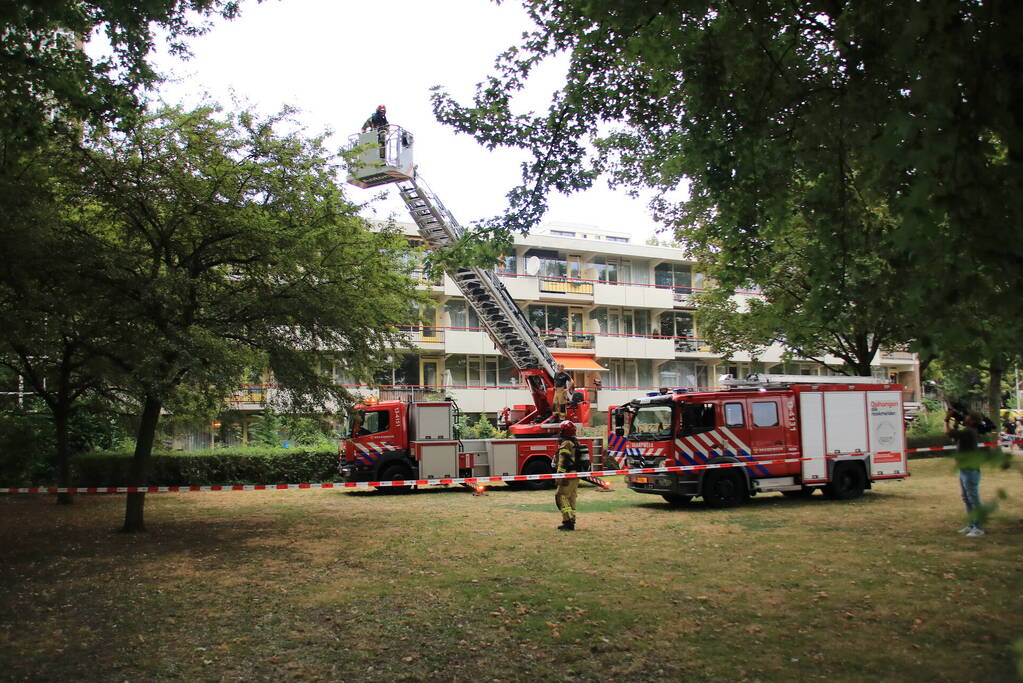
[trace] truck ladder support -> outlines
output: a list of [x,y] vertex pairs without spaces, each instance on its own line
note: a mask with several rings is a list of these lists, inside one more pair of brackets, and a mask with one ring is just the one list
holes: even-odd
[[[555,359],[516,304],[505,286],[493,272],[476,267],[458,269],[450,275],[471,305],[499,349],[503,349],[518,370],[538,369],[545,370],[551,378],[555,373]],[[417,179],[398,183],[400,194],[422,237],[432,247],[441,248],[455,245],[462,233],[462,229],[451,214],[418,177]]]

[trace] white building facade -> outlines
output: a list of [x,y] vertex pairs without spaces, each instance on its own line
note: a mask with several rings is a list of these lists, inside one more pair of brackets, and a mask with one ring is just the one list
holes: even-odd
[[[843,361],[827,357],[828,369],[812,361],[783,362],[785,350],[780,344],[768,348],[756,359],[744,354],[725,359],[713,353],[702,335],[693,296],[704,284],[697,265],[677,248],[631,244],[628,234],[604,231],[588,226],[566,224],[546,226],[535,234],[518,238],[497,274],[555,356],[573,376],[577,389],[584,390],[596,411],[602,411],[660,387],[716,387],[720,375],[742,376],[754,372],[818,375],[836,374]],[[422,285],[431,292],[434,304],[421,310],[422,324],[409,330],[414,348],[395,351],[393,367],[377,376],[378,386],[353,387],[361,394],[381,399],[450,396],[465,414],[495,414],[506,406],[531,403],[530,394],[521,386],[509,360],[496,348],[452,279],[446,276],[442,280]],[[912,353],[881,353],[875,360],[874,375],[892,378],[906,387],[905,400],[919,400],[919,364]],[[415,225],[401,225],[414,242]],[[740,298],[757,294],[739,292]]]

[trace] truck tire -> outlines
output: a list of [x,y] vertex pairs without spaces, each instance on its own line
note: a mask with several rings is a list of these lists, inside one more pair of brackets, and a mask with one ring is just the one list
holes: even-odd
[[[522,474],[529,475],[548,474],[553,472],[549,461],[544,458],[537,458],[528,462],[523,469]],[[553,480],[532,480],[534,481],[517,482],[522,489],[537,491],[554,488],[557,483]]]
[[690,503],[693,497],[690,495],[670,493],[661,495],[672,507],[679,507],[684,506]]
[[749,495],[744,476],[739,471],[719,470],[712,470],[705,475],[702,484],[702,496],[707,506],[714,508],[724,508],[735,507],[745,502]]
[[[384,467],[381,472],[379,481],[407,480],[412,478],[412,474],[410,468],[406,465],[399,463],[392,463]],[[391,493],[398,494],[412,492],[413,486],[399,486],[381,487],[377,490],[383,493]]]
[[825,486],[825,494],[828,498],[836,500],[848,500],[860,497],[866,488],[866,475],[862,463],[856,462],[837,463],[832,474],[832,481]]

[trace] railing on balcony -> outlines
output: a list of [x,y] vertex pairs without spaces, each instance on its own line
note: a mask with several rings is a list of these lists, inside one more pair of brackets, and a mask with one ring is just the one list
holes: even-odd
[[[529,278],[539,280],[540,291],[555,293],[562,293],[592,295],[594,285],[598,284],[603,285],[641,287],[659,289],[673,289],[675,301],[682,304],[691,303],[691,296],[704,292],[706,288],[694,287],[678,287],[674,285],[628,281],[617,281],[559,276],[531,275],[511,272],[503,269],[498,269],[495,274],[507,278]],[[736,289],[734,294],[763,297],[763,293],[756,289]]]
[[271,385],[257,384],[244,384],[239,387],[228,400],[231,405],[236,406],[243,404],[262,404],[266,395],[266,388]]
[[709,352],[710,348],[707,340],[695,337],[690,337],[674,337],[675,352],[684,353]]
[[593,295],[593,282],[572,278],[558,277],[554,278],[550,277],[542,277],[539,284],[539,288],[541,292],[585,295]]
[[902,361],[912,361],[916,360],[916,354],[906,351],[894,351],[880,350],[880,356],[881,360]]
[[546,346],[550,348],[581,349],[593,349],[595,346],[595,336],[592,334],[570,332],[568,333],[556,329],[554,330],[540,330],[540,336]]
[[416,269],[412,271],[412,277],[418,280],[421,285],[437,287],[443,285],[443,276],[429,277],[426,271],[422,269]]
[[415,343],[436,344],[440,344],[444,342],[444,330],[449,329],[460,329],[458,328],[448,328],[439,326],[418,325],[414,326],[403,326],[399,328],[401,332],[405,334],[410,341]]
[[[537,329],[537,333],[548,348],[563,349],[592,350],[596,348],[597,337],[624,338],[654,340],[674,340],[675,351],[681,353],[707,353],[710,349],[707,339],[691,336],[680,336],[651,334],[598,332],[594,333],[576,332],[567,332],[559,328],[553,329]],[[445,342],[447,332],[465,332],[485,334],[486,330],[481,327],[449,326],[404,326],[399,329],[414,343],[433,344],[441,344]]]

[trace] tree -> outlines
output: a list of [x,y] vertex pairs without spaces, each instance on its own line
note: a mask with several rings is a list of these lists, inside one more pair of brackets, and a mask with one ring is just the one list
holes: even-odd
[[[59,141],[39,145],[22,166],[20,179],[34,190],[20,195],[9,204],[4,233],[8,238],[6,248],[0,251],[0,309],[4,322],[0,332],[0,363],[22,378],[26,386],[45,406],[53,420],[58,486],[69,487],[72,450],[70,431],[73,419],[86,398],[101,393],[106,386],[100,359],[89,349],[107,334],[103,309],[107,304],[81,292],[79,288],[82,282],[71,261],[60,257],[69,247],[60,227],[60,211],[53,192],[54,173],[59,166],[68,164],[72,150]],[[71,503],[70,493],[58,495],[58,503]]]
[[[433,95],[436,116],[490,146],[512,145],[533,151],[521,185],[509,194],[509,210],[492,226],[499,239],[536,223],[544,213],[548,191],[572,192],[590,187],[602,173],[614,184],[651,187],[661,192],[652,209],[695,253],[719,290],[709,300],[721,308],[736,286],[758,284],[766,297],[745,316],[744,330],[759,342],[779,338],[810,353],[834,351],[861,369],[872,349],[938,333],[951,322],[935,312],[935,304],[988,296],[1023,285],[1023,198],[1015,189],[1023,184],[1023,46],[1016,35],[1023,7],[1012,0],[862,3],[769,0],[765,2],[570,0],[528,0],[527,7],[539,28],[497,60],[497,74],[479,86],[472,106],[462,106],[440,90]],[[544,114],[515,114],[512,100],[541,60],[568,53],[567,81]],[[668,195],[689,180],[690,197],[677,203]],[[996,287],[976,292],[979,282]]]
[[[90,132],[79,158],[63,170],[59,192],[65,236],[82,294],[105,304],[106,333],[89,350],[118,371],[112,381],[138,398],[142,413],[131,473],[134,485],[144,485],[158,420],[165,407],[173,408],[183,388],[217,399],[248,369],[266,363],[294,407],[327,405],[352,398],[318,371],[322,360],[340,363],[348,376],[366,378],[388,349],[404,341],[397,328],[411,321],[416,293],[402,236],[392,231],[371,232],[338,186],[339,160],[323,148],[323,138],[279,131],[295,125],[286,112],[266,120],[247,113],[224,115],[210,107],[189,111],[164,109],[115,130],[105,126]],[[143,531],[144,493],[128,495],[124,530]]]
[[[0,303],[6,312],[0,361],[21,374],[50,409],[55,421],[59,483],[68,486],[70,457],[67,428],[81,398],[96,387],[96,375],[84,367],[93,360],[81,342],[95,336],[94,321],[82,308],[68,308],[69,299],[54,284],[75,282],[75,272],[57,273],[54,263],[45,263],[52,280],[22,276],[62,252],[50,231],[54,210],[50,162],[76,145],[85,125],[111,123],[137,115],[142,110],[138,92],[158,80],[147,60],[158,30],[165,32],[173,53],[188,54],[183,41],[206,30],[201,19],[216,15],[231,18],[239,11],[234,0],[152,0],[142,3],[119,0],[49,0],[45,2],[13,2],[0,5],[0,89],[5,94],[0,101],[0,211],[5,216],[0,232],[1,296],[17,298]],[[100,33],[110,44],[109,57],[92,60],[84,50],[85,43]],[[58,502],[70,502],[70,497],[62,493]]]
[[[76,133],[82,123],[111,122],[140,111],[138,90],[153,83],[158,77],[147,62],[158,29],[166,33],[173,53],[188,54],[184,40],[206,30],[195,20],[217,15],[230,19],[237,14],[239,3],[233,0],[149,0],[143,3],[126,0],[48,0],[44,2],[10,2],[0,6],[0,85],[4,96],[0,104],[0,140],[5,148],[15,144],[43,142],[59,131]],[[84,52],[83,45],[98,33],[110,43],[110,55],[95,62]],[[17,159],[7,151],[5,161]]]

